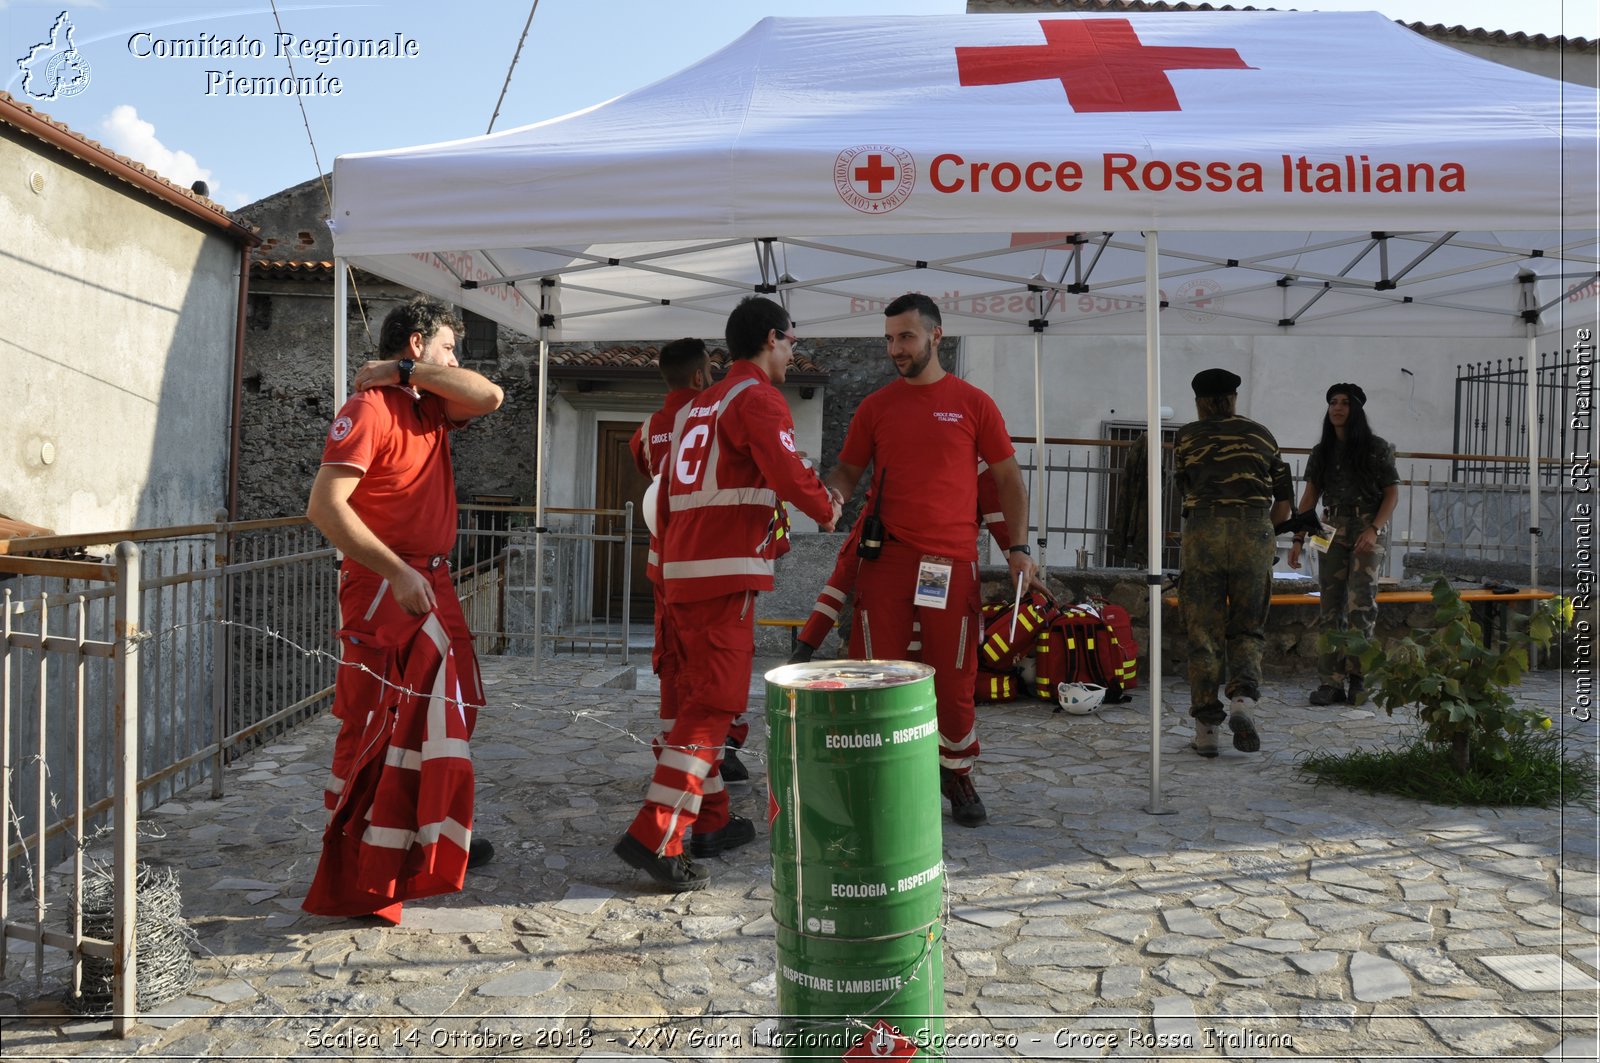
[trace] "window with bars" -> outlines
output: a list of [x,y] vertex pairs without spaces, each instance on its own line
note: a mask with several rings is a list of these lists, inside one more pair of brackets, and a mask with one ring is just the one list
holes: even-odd
[[[1136,532],[1144,527],[1146,509],[1140,498],[1130,497],[1126,467],[1130,453],[1137,452],[1132,446],[1115,445],[1102,448],[1107,475],[1107,489],[1102,496],[1105,501],[1104,524],[1112,531],[1107,540],[1105,564],[1109,567],[1144,567],[1145,561],[1140,550],[1130,545],[1121,530],[1123,525],[1132,523],[1135,543],[1142,537]],[[1163,545],[1161,564],[1162,568],[1178,568],[1180,554],[1178,537],[1181,529],[1181,499],[1175,498],[1171,446],[1175,439],[1176,427],[1163,426],[1161,433],[1162,445],[1162,529]],[[1102,437],[1114,443],[1131,443],[1146,435],[1146,424],[1131,422],[1105,422]],[[1142,470],[1134,480],[1138,492],[1144,491]]]
[[498,363],[498,324],[491,319],[463,309],[464,334],[458,353],[458,359],[462,365],[474,367],[493,366]]

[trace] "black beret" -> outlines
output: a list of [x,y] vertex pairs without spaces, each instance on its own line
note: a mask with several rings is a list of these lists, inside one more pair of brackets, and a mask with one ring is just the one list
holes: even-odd
[[1365,391],[1358,385],[1346,382],[1344,383],[1337,383],[1329,387],[1326,394],[1325,401],[1330,402],[1335,394],[1345,394],[1355,405],[1364,407],[1366,400]]
[[1192,380],[1192,388],[1196,397],[1218,397],[1235,394],[1242,379],[1235,374],[1220,368],[1211,368],[1196,374]]

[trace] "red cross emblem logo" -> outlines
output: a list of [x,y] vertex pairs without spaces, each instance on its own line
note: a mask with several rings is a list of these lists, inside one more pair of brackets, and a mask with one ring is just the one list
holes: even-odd
[[893,1060],[900,1061],[913,1059],[917,1053],[916,1043],[903,1035],[898,1029],[880,1019],[864,1034],[861,1039],[841,1056],[842,1060],[849,1061],[872,1060]]
[[1166,71],[1182,69],[1251,69],[1234,49],[1142,45],[1128,19],[1040,20],[1046,42],[1040,45],[955,48],[961,86],[995,85],[1059,79],[1075,112],[1177,111],[1181,108]]
[[836,189],[844,202],[857,211],[872,214],[883,214],[896,208],[910,196],[916,182],[916,164],[911,154],[904,149],[888,145],[864,145],[845,149],[837,155],[833,171]]

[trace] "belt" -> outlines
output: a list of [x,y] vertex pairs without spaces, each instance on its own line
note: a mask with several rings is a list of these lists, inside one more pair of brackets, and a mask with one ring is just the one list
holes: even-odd
[[1250,516],[1265,515],[1269,513],[1271,506],[1256,504],[1199,503],[1189,509],[1189,514],[1197,514]]
[[413,567],[432,570],[448,564],[448,554],[436,554],[434,555],[401,555],[402,560]]

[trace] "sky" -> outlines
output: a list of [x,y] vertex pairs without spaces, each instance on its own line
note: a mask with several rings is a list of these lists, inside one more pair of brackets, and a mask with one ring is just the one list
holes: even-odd
[[[0,87],[28,105],[185,186],[204,179],[213,199],[232,210],[313,177],[341,154],[452,140],[504,130],[568,113],[654,82],[716,51],[768,16],[932,15],[964,13],[966,0],[540,0],[390,0],[362,3],[249,0],[174,0],[144,3],[109,0],[0,0],[0,32],[5,60]],[[1301,9],[1380,11],[1400,20],[1592,38],[1600,35],[1600,4],[1585,0],[1322,0]],[[247,95],[254,80],[289,76],[291,63],[295,77],[312,80],[312,95]],[[349,58],[316,54],[352,41],[382,42],[400,55]],[[495,109],[531,6],[533,22],[502,103]],[[65,14],[77,56],[69,63],[58,19]]]

